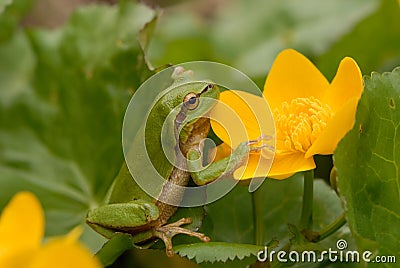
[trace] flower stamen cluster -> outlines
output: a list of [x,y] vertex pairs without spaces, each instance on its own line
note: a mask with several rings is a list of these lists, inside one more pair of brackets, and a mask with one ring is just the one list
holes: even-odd
[[274,113],[277,135],[277,137],[283,139],[281,141],[284,146],[282,147],[278,147],[280,154],[289,153],[295,151],[306,152],[320,135],[325,128],[327,123],[333,115],[332,110],[329,105],[320,103],[321,101],[313,97],[309,97],[305,98],[299,98],[293,99],[289,102],[282,102],[281,107],[275,108]]

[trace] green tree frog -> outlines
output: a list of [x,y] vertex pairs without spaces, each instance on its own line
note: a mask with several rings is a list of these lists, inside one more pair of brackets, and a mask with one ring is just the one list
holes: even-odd
[[[172,75],[174,81],[155,102],[149,116],[146,126],[146,146],[148,155],[159,173],[167,182],[182,186],[186,186],[191,178],[196,185],[205,185],[228,173],[231,173],[246,160],[250,151],[259,150],[261,146],[256,146],[262,137],[258,140],[242,142],[233,152],[231,156],[212,163],[205,169],[201,169],[202,161],[195,161],[201,159],[203,147],[202,141],[207,137],[210,129],[210,120],[207,116],[219,98],[219,88],[215,83],[208,81],[195,81],[193,72],[176,66]],[[86,221],[94,230],[106,237],[110,238],[118,232],[130,234],[134,243],[139,245],[158,238],[164,242],[167,256],[174,256],[171,238],[177,234],[184,234],[196,237],[205,242],[211,241],[209,237],[201,233],[187,229],[181,226],[191,223],[192,218],[184,218],[172,223],[167,223],[178,207],[164,203],[150,196],[142,190],[132,177],[125,162],[107,194],[103,205],[88,212]],[[176,162],[172,165],[162,153],[160,141],[161,127],[171,111],[180,104],[181,106],[172,121],[174,148],[176,152]],[[160,196],[177,200],[181,199],[184,194],[180,191],[175,191],[166,182],[161,191]],[[143,154],[138,153],[134,160],[140,166],[143,162]],[[136,138],[143,139],[143,137],[135,137],[132,145],[134,148]]]

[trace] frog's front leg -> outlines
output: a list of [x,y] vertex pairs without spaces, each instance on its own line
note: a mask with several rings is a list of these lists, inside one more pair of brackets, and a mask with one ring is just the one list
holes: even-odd
[[[254,140],[247,141],[240,143],[238,147],[233,151],[231,155],[212,163],[206,168],[204,169],[202,165],[201,153],[197,150],[193,149],[189,150],[188,155],[188,164],[189,170],[195,170],[191,174],[193,181],[198,185],[204,185],[211,182],[215,180],[224,174],[232,174],[238,167],[242,165],[247,158],[249,153],[258,151],[266,147],[270,146],[263,142],[271,139],[271,137],[266,135],[261,135],[260,137]],[[263,144],[259,145],[260,141]]]
[[205,242],[209,242],[210,238],[204,234],[189,230],[179,226],[192,223],[192,219],[191,218],[183,218],[173,223],[154,228],[153,231],[153,236],[156,237],[160,238],[164,243],[166,248],[166,254],[170,257],[174,255],[173,247],[172,246],[172,238],[177,234],[184,234],[195,237],[199,238],[201,241]]

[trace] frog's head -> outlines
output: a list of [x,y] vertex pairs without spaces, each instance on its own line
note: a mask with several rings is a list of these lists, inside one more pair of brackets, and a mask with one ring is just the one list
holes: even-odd
[[217,85],[209,81],[197,81],[193,82],[190,82],[181,87],[181,93],[180,100],[181,102],[179,111],[174,120],[174,126],[176,130],[180,132],[180,140],[186,140],[187,135],[194,132],[201,133],[205,136],[207,135],[209,128],[209,123],[203,124],[204,122],[208,121],[207,117],[212,108],[215,106],[219,97],[219,89]]
[[192,90],[188,90],[182,100],[182,106],[181,110],[185,112],[189,116],[198,116],[203,115],[210,111],[211,108],[215,105],[217,100],[219,96],[219,89],[217,85],[211,82],[205,81],[207,82],[194,82]]
[[219,87],[214,83],[207,80],[196,80],[193,71],[185,69],[179,65],[174,70],[171,76],[174,82],[171,86],[161,93],[156,105],[155,106],[158,111],[155,111],[164,116],[173,116],[176,122],[182,126],[188,124],[192,124],[196,122],[196,119],[207,116],[207,115],[216,103],[216,102],[219,97]]
[[172,144],[176,142],[176,134],[179,133],[179,137],[181,141],[185,141],[189,134],[194,132],[200,132],[206,136],[209,130],[208,118],[209,113],[216,104],[219,97],[219,88],[215,83],[205,80],[195,80],[194,76],[192,71],[186,70],[180,67],[176,67],[172,76],[174,83],[169,87],[160,93],[150,112],[146,125],[146,130],[152,138],[149,137],[148,142],[154,142],[154,139],[163,139],[162,144]]

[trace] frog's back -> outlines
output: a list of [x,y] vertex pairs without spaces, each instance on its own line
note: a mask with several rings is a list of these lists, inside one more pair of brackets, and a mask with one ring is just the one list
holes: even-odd
[[110,188],[106,197],[104,201],[106,204],[123,203],[139,200],[146,201],[150,203],[154,203],[156,201],[152,197],[145,193],[133,178],[125,162],[124,162],[120,170],[118,175]]
[[[179,204],[182,193],[175,192],[176,188],[171,185],[176,184],[182,186],[186,186],[189,180],[190,176],[186,169],[182,170],[177,167],[187,164],[185,159],[181,157],[176,157],[175,153],[178,148],[183,149],[182,153],[185,155],[191,146],[196,146],[201,141],[193,142],[188,142],[191,135],[191,131],[186,131],[183,139],[181,136],[177,137],[175,131],[175,121],[176,117],[180,111],[180,106],[187,95],[194,92],[198,94],[204,90],[210,83],[210,81],[193,81],[193,79],[180,79],[175,81],[172,85],[161,92],[150,107],[150,111],[142,126],[134,139],[126,158],[130,170],[135,178],[129,186],[139,190],[136,197],[145,200],[150,200],[156,204],[159,208],[161,217],[165,222],[176,209],[175,207],[155,200],[144,192],[140,191],[137,181],[155,197],[161,198],[164,202],[169,203]],[[208,127],[201,127],[204,131],[203,135],[194,135],[198,138],[206,138],[209,128],[209,120],[200,120],[208,124]],[[168,159],[162,147],[171,152]],[[125,167],[126,176],[130,176],[129,170]],[[165,181],[170,181],[172,184],[165,184]],[[120,191],[124,191],[123,184]],[[126,200],[118,200],[123,203]],[[177,147],[177,143],[181,144]]]

